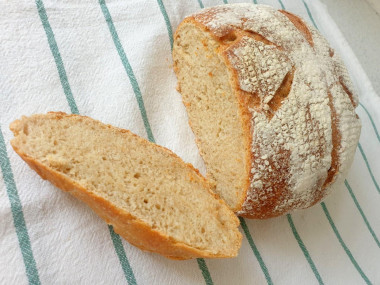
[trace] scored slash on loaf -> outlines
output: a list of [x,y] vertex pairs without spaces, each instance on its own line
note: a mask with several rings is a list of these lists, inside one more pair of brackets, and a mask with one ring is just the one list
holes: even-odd
[[207,169],[207,178],[215,184],[215,190],[237,214],[251,218],[267,218],[281,215],[295,209],[310,207],[325,197],[336,183],[342,183],[352,162],[359,137],[361,125],[355,111],[358,101],[346,69],[341,60],[318,31],[293,14],[264,5],[242,4],[231,4],[205,9],[185,19],[175,33],[173,51],[174,67],[178,80],[178,88],[188,112],[189,120]]

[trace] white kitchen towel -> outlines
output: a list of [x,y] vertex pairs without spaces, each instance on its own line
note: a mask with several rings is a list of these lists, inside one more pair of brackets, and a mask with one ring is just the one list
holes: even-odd
[[176,79],[172,69],[171,51],[174,31],[184,17],[205,7],[226,4],[226,0],[142,0],[138,1],[104,0],[94,1],[21,0],[0,2],[0,154],[1,164],[0,187],[0,284],[253,284],[380,284],[380,135],[380,102],[358,61],[324,6],[317,0],[262,0],[252,1],[288,10],[301,16],[320,30],[346,62],[360,96],[360,106],[356,109],[363,123],[362,132],[354,163],[344,185],[340,185],[324,202],[308,209],[270,220],[241,220],[241,230],[244,237],[239,256],[233,259],[173,261],[152,253],[143,252],[123,240],[85,205],[43,180],[18,157],[10,146],[11,134],[9,124],[20,116],[53,111],[79,113],[134,132],[172,150],[186,161],[192,163],[204,173],[205,169],[196,146],[180,96],[175,89]]

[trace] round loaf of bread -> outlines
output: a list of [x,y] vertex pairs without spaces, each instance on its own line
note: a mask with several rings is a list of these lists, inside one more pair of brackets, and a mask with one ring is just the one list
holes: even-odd
[[355,112],[358,101],[347,71],[341,60],[318,31],[293,14],[267,6],[250,4],[235,4],[208,8],[186,18],[180,25],[175,34],[173,51],[174,67],[178,80],[178,88],[188,112],[190,124],[195,135],[199,149],[207,168],[207,177],[215,186],[215,190],[237,214],[250,218],[269,218],[284,214],[295,209],[307,208],[320,201],[330,192],[334,185],[342,182],[352,162],[360,133],[361,123]]

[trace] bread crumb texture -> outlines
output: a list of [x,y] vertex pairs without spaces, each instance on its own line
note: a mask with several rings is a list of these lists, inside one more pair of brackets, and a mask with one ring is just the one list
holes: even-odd
[[[45,115],[35,115],[23,118],[12,123],[11,128],[15,136],[11,143],[16,152],[44,178],[49,180],[58,186],[82,199],[109,223],[115,225],[115,230],[132,243],[143,249],[160,253],[167,256],[178,259],[196,257],[236,257],[241,241],[241,235],[238,230],[239,221],[223,201],[215,197],[205,179],[191,166],[186,164],[172,152],[147,141],[125,130],[109,126],[89,118],[76,115],[67,115],[63,113],[49,113]],[[140,235],[142,231],[147,231],[150,238]],[[53,174],[60,178],[51,179]],[[98,200],[107,201],[103,205]],[[160,240],[160,245],[154,239]]]
[[173,56],[181,94],[188,111],[190,123],[194,132],[210,178],[215,183],[215,191],[240,215],[252,218],[266,218],[278,216],[298,208],[307,208],[323,199],[331,190],[334,183],[342,183],[352,162],[360,134],[361,124],[355,112],[358,99],[344,64],[318,31],[293,14],[264,5],[242,4],[232,4],[205,9],[185,19],[176,31]]

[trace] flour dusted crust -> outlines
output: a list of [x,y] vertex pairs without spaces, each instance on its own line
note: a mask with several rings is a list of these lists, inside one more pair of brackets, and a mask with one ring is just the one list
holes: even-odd
[[232,86],[240,103],[240,112],[242,120],[247,117],[245,131],[251,142],[247,156],[251,170],[246,197],[237,214],[251,218],[267,218],[281,215],[298,208],[307,208],[321,200],[329,193],[334,182],[343,180],[352,162],[359,136],[361,125],[355,110],[358,100],[347,71],[341,60],[318,31],[291,13],[276,10],[269,6],[248,4],[236,4],[212,7],[187,18],[183,23],[191,23],[210,33],[220,44],[218,52],[230,70]]

